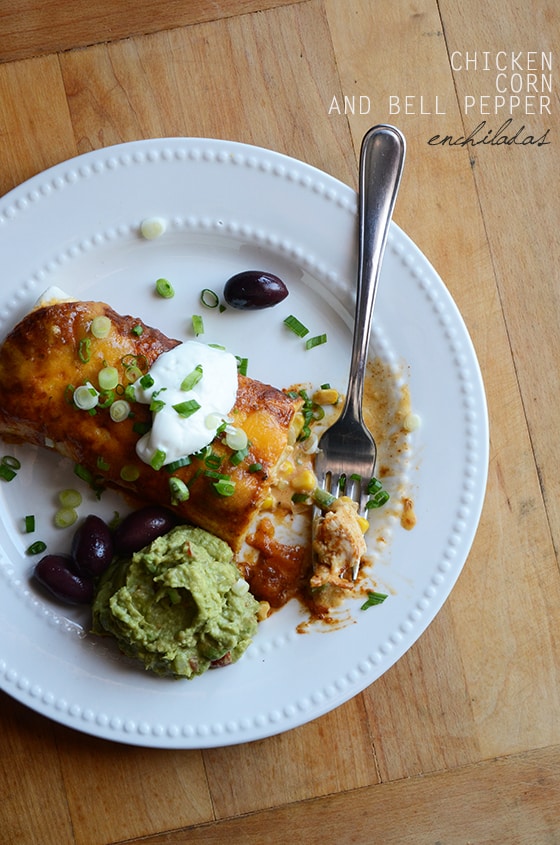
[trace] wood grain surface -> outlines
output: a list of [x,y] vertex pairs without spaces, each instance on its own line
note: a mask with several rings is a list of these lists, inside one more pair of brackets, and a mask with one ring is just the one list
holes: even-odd
[[[480,527],[466,565],[448,601],[416,645],[372,686],[330,714],[285,734],[244,745],[200,751],[164,751],[117,745],[77,733],[32,712],[0,693],[0,843],[24,845],[114,845],[118,843],[351,843],[394,845],[550,845],[560,843],[560,480],[558,450],[560,333],[558,119],[560,12],[556,0],[530,0],[499,6],[476,0],[338,0],[127,3],[27,0],[15,4],[0,0],[0,195],[41,170],[77,154],[123,141],[158,136],[207,136],[250,142],[302,159],[355,187],[360,137],[375,122],[396,122],[406,134],[409,156],[394,218],[429,258],[456,300],[477,350],[487,392],[491,429],[489,481]],[[483,69],[498,54],[510,66],[502,80],[508,94],[549,96],[549,110],[528,104],[495,113],[496,69]],[[469,144],[429,143],[436,136],[463,139],[485,120],[477,139],[510,119],[504,135],[533,136],[534,143]],[[552,56],[550,92],[539,68],[531,87],[529,54]]]

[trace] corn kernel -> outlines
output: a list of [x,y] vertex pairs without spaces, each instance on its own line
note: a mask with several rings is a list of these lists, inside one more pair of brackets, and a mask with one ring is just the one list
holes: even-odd
[[315,392],[312,398],[314,402],[320,405],[333,405],[337,403],[339,399],[339,392],[333,388],[321,388]]
[[307,468],[297,473],[291,481],[291,485],[293,489],[299,492],[312,492],[317,485],[317,481],[313,472]]
[[361,516],[358,516],[357,519],[361,529],[364,534],[368,531],[369,527],[369,523],[368,520]]
[[263,510],[272,510],[272,509],[274,505],[274,499],[272,495],[269,495],[263,502],[261,508]]
[[295,468],[293,463],[290,461],[284,461],[281,466],[280,471],[284,474],[289,475],[293,474]]

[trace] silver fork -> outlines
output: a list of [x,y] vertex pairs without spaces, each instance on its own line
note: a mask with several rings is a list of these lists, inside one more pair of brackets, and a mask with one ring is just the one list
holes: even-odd
[[[359,258],[355,318],[349,378],[345,402],[340,416],[334,424],[323,433],[315,461],[315,470],[319,485],[332,495],[350,495],[358,504],[359,512],[363,514],[368,496],[367,487],[374,474],[377,454],[377,448],[373,437],[364,422],[362,412],[364,381],[377,285],[390,222],[402,174],[406,146],[404,136],[394,127],[381,124],[371,128],[363,138],[360,155],[359,194]],[[352,578],[356,579],[360,563],[353,567]]]

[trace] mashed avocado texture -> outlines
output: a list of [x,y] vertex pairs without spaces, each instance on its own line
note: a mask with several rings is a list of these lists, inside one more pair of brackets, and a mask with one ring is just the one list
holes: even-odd
[[114,635],[123,653],[142,661],[146,668],[158,674],[189,678],[201,674],[213,665],[224,665],[237,660],[244,653],[257,629],[258,601],[252,596],[232,559],[232,551],[226,543],[201,529],[189,526],[178,526],[129,558],[115,560],[100,579],[93,606],[93,633]]

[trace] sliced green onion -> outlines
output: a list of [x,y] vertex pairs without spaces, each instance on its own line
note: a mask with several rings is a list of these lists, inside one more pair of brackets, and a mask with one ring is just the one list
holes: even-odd
[[204,324],[202,316],[198,315],[192,315],[192,325],[195,336],[198,336],[204,333]]
[[88,411],[94,409],[98,403],[99,399],[99,395],[96,389],[88,382],[86,385],[81,385],[75,389],[73,396],[73,401],[77,408]]
[[15,457],[11,455],[6,455],[2,457],[1,464],[14,470],[19,470],[21,467],[21,462]]
[[226,430],[225,439],[226,443],[232,451],[236,451],[246,449],[248,444],[248,438],[246,433],[243,429],[234,427],[228,427]]
[[109,390],[107,391],[103,391],[99,396],[98,407],[102,409],[108,408],[112,405],[115,400],[115,390]]
[[142,335],[144,330],[142,325],[138,324],[132,328],[131,332],[138,337]]
[[190,494],[187,486],[184,481],[176,477],[171,477],[169,480],[169,484],[171,496],[171,504],[176,505],[187,500],[188,500]]
[[130,404],[125,399],[120,399],[113,403],[110,408],[110,417],[115,422],[121,422],[128,418],[130,414],[131,408]]
[[115,389],[119,382],[119,374],[117,368],[110,366],[106,366],[101,369],[98,375],[98,380],[99,386],[102,391],[106,391]]
[[154,385],[154,379],[152,375],[148,373],[140,377],[139,382],[140,386],[144,389],[148,389]]
[[24,523],[25,533],[33,533],[35,530],[35,515],[27,515],[24,519]]
[[245,448],[235,451],[232,455],[230,459],[231,465],[237,466],[247,457],[249,450],[249,444]]
[[251,464],[250,464],[248,468],[248,471],[252,473],[261,471],[263,468],[262,464],[260,462],[256,462]]
[[134,383],[142,376],[143,372],[138,365],[129,365],[125,370],[125,374],[127,378],[130,383]]
[[91,326],[91,332],[93,336],[99,339],[106,338],[110,333],[112,326],[110,318],[105,315],[98,315],[93,320]]
[[172,298],[175,293],[174,288],[168,280],[164,278],[159,278],[156,282],[155,288],[158,295],[164,298]]
[[201,303],[206,307],[211,308],[216,308],[219,304],[219,298],[217,294],[211,289],[206,288],[201,291],[200,298]]
[[221,478],[214,483],[214,487],[216,491],[219,495],[227,497],[232,495],[235,491],[235,482],[230,479],[225,478]]
[[145,422],[135,422],[132,427],[134,432],[141,436],[145,434],[149,431],[151,427],[149,423]]
[[91,342],[90,338],[83,338],[79,341],[78,350],[78,356],[83,363],[89,363],[91,356]]
[[202,378],[203,374],[203,370],[202,365],[196,365],[193,371],[186,376],[183,380],[180,387],[181,391],[187,391],[192,390],[194,386],[199,383]]
[[164,466],[166,459],[166,455],[165,451],[161,450],[156,450],[152,456],[150,461],[150,465],[154,470],[158,471]]
[[151,412],[156,413],[162,410],[165,406],[165,402],[162,400],[152,399],[149,408]]
[[82,502],[82,496],[78,490],[70,488],[59,491],[58,498],[62,507],[71,508],[78,508]]
[[305,344],[306,349],[308,350],[313,348],[327,343],[327,334],[323,332],[323,334],[315,336],[307,340]]
[[236,356],[237,362],[237,369],[239,374],[246,376],[248,368],[248,358],[244,357]]
[[292,495],[291,499],[293,503],[305,503],[308,499],[308,494],[303,492],[296,492]]
[[87,468],[80,464],[76,464],[74,467],[74,473],[82,480],[91,485],[93,485],[93,476],[91,472]]
[[323,509],[328,509],[336,501],[336,497],[322,488],[316,487],[312,494],[312,498],[315,504],[319,507]]
[[360,610],[365,610],[370,607],[378,605],[382,603],[387,599],[388,595],[377,592],[369,592],[367,600],[361,606]]
[[77,520],[78,514],[74,507],[62,507],[56,511],[53,519],[55,527],[63,529],[72,526]]
[[43,541],[37,541],[32,544],[26,549],[26,554],[33,555],[39,554],[45,551],[47,547]]
[[185,456],[181,458],[166,465],[165,468],[167,472],[171,473],[185,466],[190,465],[191,461],[190,456]]
[[97,458],[97,463],[96,461],[97,468],[101,471],[108,471],[110,468],[110,464],[104,460],[105,459],[101,456]]
[[0,476],[3,480],[8,482],[14,479],[17,475],[16,471],[5,465],[1,463],[0,468]]
[[193,415],[196,411],[200,409],[201,405],[194,399],[190,399],[172,406],[175,411],[183,418],[188,418]]
[[217,471],[221,465],[223,459],[217,454],[211,451],[205,455],[204,460],[205,465],[211,470]]
[[140,476],[140,472],[137,466],[133,465],[124,465],[120,471],[120,476],[122,480],[129,482],[133,482],[137,480]]
[[288,328],[296,335],[301,338],[308,334],[309,330],[306,326],[302,323],[293,315],[289,315],[283,321],[287,328]]
[[372,497],[372,498],[367,501],[365,506],[367,510],[373,509],[381,507],[389,501],[390,497],[389,493],[385,490],[381,490]]

